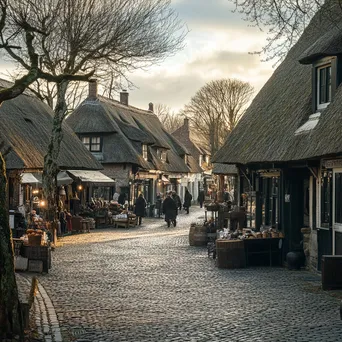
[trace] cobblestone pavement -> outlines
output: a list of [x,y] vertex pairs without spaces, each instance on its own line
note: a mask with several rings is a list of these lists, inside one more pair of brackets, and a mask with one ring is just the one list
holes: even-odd
[[53,266],[49,274],[40,276],[39,280],[53,302],[61,328],[63,341],[133,341],[180,341],[205,341],[316,342],[327,342],[342,341],[342,323],[339,319],[339,299],[320,289],[319,276],[305,271],[290,271],[280,268],[217,269],[214,260],[208,258],[205,247],[189,247],[188,234],[190,223],[204,214],[203,209],[193,207],[189,215],[181,214],[176,228],[168,228],[162,219],[145,219],[141,227],[128,230],[123,229],[109,229],[97,230],[89,234],[76,235],[63,238],[63,246],[53,252]]

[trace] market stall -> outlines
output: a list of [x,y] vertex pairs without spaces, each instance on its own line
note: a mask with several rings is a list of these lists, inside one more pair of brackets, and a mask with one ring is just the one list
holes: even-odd
[[18,238],[14,238],[13,240],[15,259],[15,270],[35,272],[41,273],[42,271],[47,273],[51,266],[51,247],[50,243],[51,239],[51,234],[49,228],[49,224],[33,212],[31,216],[31,220],[25,234]]

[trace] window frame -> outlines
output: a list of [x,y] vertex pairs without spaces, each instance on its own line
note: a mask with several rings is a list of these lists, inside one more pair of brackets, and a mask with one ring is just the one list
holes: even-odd
[[[316,103],[317,109],[323,109],[327,107],[330,103],[331,102],[332,90],[332,68],[331,63],[327,63],[316,67]],[[323,78],[323,83],[321,79],[321,78]],[[329,70],[329,72],[326,71]]]
[[[312,107],[313,113],[319,112],[324,109],[328,107],[328,106],[334,98],[335,93],[338,85],[338,60],[336,56],[330,56],[318,60],[312,64]],[[330,89],[329,93],[330,97],[329,101],[323,103],[319,103],[320,99],[320,70],[327,68],[330,67],[330,86],[329,84]]]
[[[100,136],[83,136],[82,135],[81,140],[84,145],[90,152],[101,153],[102,151],[103,144],[102,141],[102,137]],[[89,143],[87,143],[83,140],[88,139],[89,141]],[[98,149],[95,149],[94,146],[98,146]],[[96,139],[96,140],[99,139],[99,141],[92,141]]]
[[147,161],[148,159],[148,153],[147,144],[142,144],[142,153],[143,159]]

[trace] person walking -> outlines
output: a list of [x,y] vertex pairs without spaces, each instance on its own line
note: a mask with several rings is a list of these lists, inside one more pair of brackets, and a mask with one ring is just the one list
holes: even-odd
[[183,207],[186,211],[186,214],[189,214],[189,209],[191,205],[192,197],[192,196],[187,188],[185,188],[184,202]]
[[177,208],[177,216],[178,214],[178,210],[181,210],[182,206],[180,197],[179,196],[176,192],[177,191],[172,191],[172,196],[171,196],[174,201],[175,201]]
[[126,194],[124,193],[120,193],[119,197],[118,198],[118,203],[123,206],[125,205],[126,198]]
[[160,218],[162,210],[162,198],[160,193],[157,193],[156,200],[156,207],[158,214],[158,218]]
[[204,189],[200,189],[198,197],[198,202],[200,205],[200,209],[201,207],[202,209],[203,205],[205,198]]
[[134,211],[136,215],[138,218],[138,225],[141,225],[142,221],[142,217],[145,217],[145,211],[147,204],[145,199],[142,193],[140,193],[135,203],[135,207]]
[[172,221],[174,227],[176,226],[177,208],[177,206],[174,200],[172,199],[171,194],[170,192],[169,192],[163,202],[163,212],[165,215],[165,220],[167,223],[167,225],[169,228]]

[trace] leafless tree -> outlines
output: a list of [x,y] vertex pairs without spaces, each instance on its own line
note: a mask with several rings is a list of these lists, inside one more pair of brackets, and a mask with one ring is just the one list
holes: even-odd
[[183,109],[183,114],[188,117],[194,130],[206,141],[212,155],[221,147],[228,134],[235,126],[243,114],[246,106],[251,98],[253,92],[253,88],[249,83],[234,79],[222,79],[209,82],[204,86],[192,97],[190,103]]
[[[78,75],[88,74],[87,79],[91,76],[105,79],[108,74],[123,75],[130,71],[163,61],[167,57],[180,49],[186,32],[174,11],[170,7],[170,0],[46,0],[42,4],[41,0],[16,0],[13,5],[13,22],[29,21],[33,27],[38,27],[42,34],[36,37],[35,47],[40,53],[39,66],[44,73],[46,81],[56,83],[55,113],[53,129],[48,151],[45,160],[43,176],[43,187],[48,203],[54,203],[56,186],[55,179],[58,169],[56,162],[58,157],[62,135],[61,125],[67,113],[66,96],[70,81],[63,78],[63,74]],[[6,48],[11,57],[25,69],[29,66],[26,49],[15,50]]]
[[183,120],[183,116],[180,114],[172,111],[170,107],[164,104],[159,103],[154,106],[154,112],[158,117],[164,128],[167,132],[171,133],[173,132],[182,125]]
[[[275,60],[276,63],[282,60],[286,55],[289,49],[297,42],[303,31],[317,11],[322,8],[326,0],[228,0],[235,4],[236,10],[243,15],[245,19],[262,30],[267,30],[268,38],[266,45],[261,50],[256,52],[264,54],[267,56],[266,60]],[[336,4],[335,10],[341,10],[341,0],[333,0]],[[327,15],[330,10],[327,8]]]
[[[22,68],[22,74],[12,87],[0,91],[0,103],[21,94],[28,86],[38,79],[55,84],[56,94],[54,109],[55,113],[51,137],[44,163],[43,183],[44,193],[51,209],[56,210],[55,193],[56,189],[55,176],[58,171],[57,161],[62,137],[61,125],[67,113],[66,96],[70,82],[79,81],[87,81],[94,76],[104,79],[109,72],[119,75],[124,75],[129,71],[157,63],[181,49],[186,30],[171,7],[170,0],[0,0],[0,48]],[[0,227],[0,340],[4,334],[20,334],[22,329],[18,315],[18,299],[15,281],[8,214],[5,206],[1,206]],[[6,176],[5,162],[0,154],[1,177],[0,198],[6,199]]]

